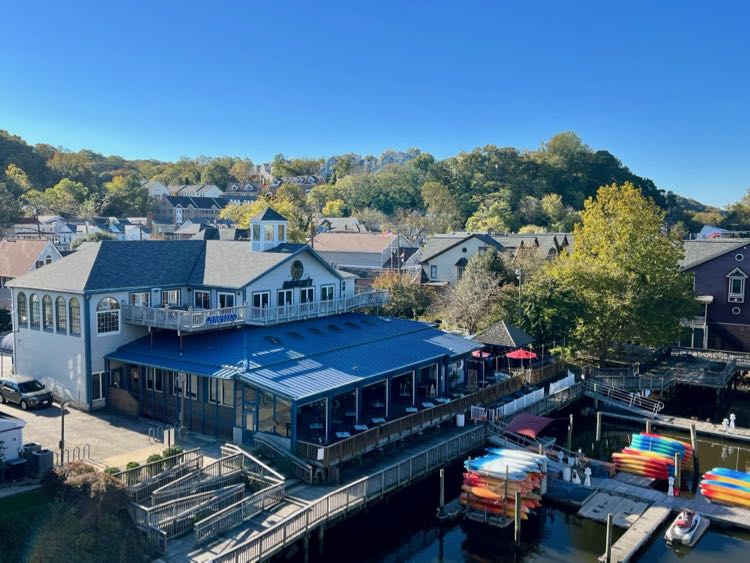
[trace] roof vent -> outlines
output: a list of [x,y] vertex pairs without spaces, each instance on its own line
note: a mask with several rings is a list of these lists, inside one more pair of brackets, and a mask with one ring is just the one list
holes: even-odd
[[266,340],[274,344],[279,344],[282,342],[277,338],[276,337],[269,335],[268,335],[264,337]]

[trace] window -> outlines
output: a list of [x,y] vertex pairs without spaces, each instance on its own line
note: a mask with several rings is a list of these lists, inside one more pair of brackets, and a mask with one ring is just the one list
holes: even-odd
[[119,324],[120,318],[119,303],[113,297],[106,297],[99,301],[96,312],[97,320],[97,334],[119,333],[120,328]]
[[430,279],[437,279],[438,273],[437,265],[431,265],[430,268]]
[[334,285],[325,285],[321,287],[321,301],[334,301]]
[[277,296],[277,306],[280,307],[292,305],[293,299],[293,290],[289,289],[285,290],[279,290]]
[[196,290],[194,293],[194,307],[202,309],[210,309],[211,299],[210,301],[211,296],[210,291],[202,290]]
[[80,307],[79,302],[77,298],[74,297],[70,299],[68,309],[69,307],[70,327],[70,334],[74,336],[80,336]]
[[40,326],[40,305],[38,296],[36,294],[32,294],[30,298],[30,325],[31,329],[39,330]]
[[235,306],[235,297],[234,293],[218,292],[218,300],[219,308],[229,308]]
[[28,315],[27,302],[26,295],[22,292],[17,295],[17,317],[18,327],[22,327],[26,328],[28,325]]
[[728,281],[728,302],[739,303],[744,302],[745,290],[745,283],[747,276],[740,268],[736,268],[727,275]]
[[739,315],[741,312],[741,308],[739,307],[733,307],[731,311],[734,315]]
[[104,398],[104,391],[103,387],[104,379],[104,374],[100,372],[98,373],[92,373],[92,400],[98,400]]
[[136,306],[145,307],[149,307],[150,303],[150,292],[139,292],[135,293],[130,293],[130,304]]
[[198,395],[198,387],[199,385],[198,376],[194,374],[188,374],[188,388],[186,393],[186,397],[196,399]]
[[175,289],[173,290],[166,290],[162,291],[162,306],[180,306],[180,289]]
[[56,328],[56,332],[59,334],[67,334],[67,324],[66,320],[67,316],[67,308],[66,303],[64,298],[60,296],[56,298],[55,305],[55,310],[56,318],[55,322]]
[[285,225],[281,224],[279,224],[277,230],[278,236],[278,240],[282,241],[285,240],[286,236],[285,231]]
[[740,262],[744,260],[744,255],[740,253],[739,253],[735,255],[735,260],[738,262]]
[[145,379],[146,389],[149,390],[153,390],[154,384],[154,372],[153,368],[147,368],[146,378]]
[[261,234],[260,225],[258,224],[253,224],[252,227],[252,240],[255,241],[260,241]]
[[35,269],[38,269],[44,266],[44,262],[42,261],[36,261],[35,265]]
[[457,269],[457,280],[461,280],[464,274],[465,270],[465,266],[458,266]]
[[264,226],[263,224],[264,234],[264,241],[273,241],[274,239],[274,226],[271,224],[265,224]]
[[233,406],[233,380],[222,380],[211,378],[213,379],[209,379],[209,401],[215,403],[227,406]]
[[153,387],[156,392],[162,393],[164,390],[164,382],[165,374],[164,370],[159,369],[149,368],[153,373]]
[[263,292],[253,292],[253,308],[268,308],[270,300],[270,292],[267,291]]
[[342,298],[345,294],[346,292],[346,281],[342,281],[341,284],[341,294]]
[[50,295],[45,295],[42,300],[42,320],[43,330],[48,332],[52,332],[54,323],[52,301]]
[[314,302],[314,288],[300,288],[300,303],[310,303]]
[[48,255],[45,259],[45,265],[50,264],[52,262],[52,258],[49,256]]

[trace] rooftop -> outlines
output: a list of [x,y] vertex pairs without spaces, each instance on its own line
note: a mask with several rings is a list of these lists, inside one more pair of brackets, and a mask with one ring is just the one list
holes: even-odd
[[444,333],[427,323],[350,313],[267,327],[252,327],[184,337],[183,352],[179,351],[179,341],[173,334],[162,332],[155,333],[152,347],[147,337],[125,345],[107,357],[111,359],[222,378],[238,377],[261,388],[294,400],[308,399],[367,380],[375,380],[413,365],[446,356],[458,356],[479,348],[478,344],[462,337]]
[[397,235],[388,233],[325,232],[315,235],[313,241],[313,245],[316,251],[325,252],[380,253],[381,253],[393,245],[395,247]]
[[532,337],[527,334],[521,329],[512,324],[501,321],[473,337],[473,340],[480,343],[511,348],[518,348],[526,346],[534,341]]
[[4,277],[15,278],[27,273],[35,264],[38,257],[48,244],[46,239],[40,240],[0,240],[0,277]]
[[737,249],[750,244],[750,239],[726,238],[716,238],[712,239],[688,240],[683,242],[684,256],[680,264],[682,270],[689,269],[730,251]]

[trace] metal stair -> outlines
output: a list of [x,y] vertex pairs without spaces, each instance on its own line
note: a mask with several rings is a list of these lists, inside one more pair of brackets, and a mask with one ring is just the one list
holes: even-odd
[[586,379],[584,382],[584,394],[589,397],[614,407],[654,419],[664,408],[664,404],[660,401],[642,396],[637,393],[630,392],[624,389],[593,380]]

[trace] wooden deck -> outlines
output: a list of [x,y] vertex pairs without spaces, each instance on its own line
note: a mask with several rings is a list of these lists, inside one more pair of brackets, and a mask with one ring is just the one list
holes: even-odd
[[644,512],[622,536],[612,545],[610,561],[614,563],[619,562],[625,563],[629,561],[642,546],[647,542],[654,532],[658,530],[663,522],[669,517],[671,511],[668,507],[654,506]]
[[668,428],[689,433],[691,425],[695,425],[697,434],[709,436],[722,439],[750,443],[750,429],[742,428],[736,428],[725,432],[722,425],[713,423],[666,415],[658,415],[654,418],[646,418],[625,414],[606,411],[602,411],[602,414],[608,417],[645,424],[648,419],[652,427],[657,427]]

